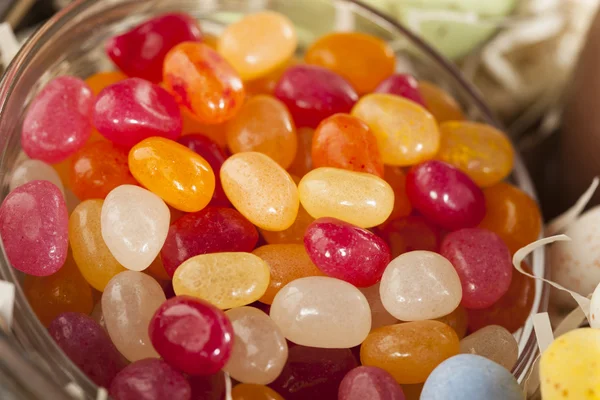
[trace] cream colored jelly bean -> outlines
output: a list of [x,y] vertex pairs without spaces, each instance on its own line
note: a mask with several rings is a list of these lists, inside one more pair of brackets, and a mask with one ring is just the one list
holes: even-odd
[[291,282],[281,289],[274,298],[270,311],[270,316],[280,328],[287,339],[295,343],[306,346],[325,348],[348,348],[356,346],[362,343],[369,333],[371,328],[371,311],[366,298],[356,287],[344,281],[328,277],[305,277]]
[[64,188],[61,180],[56,170],[49,165],[39,160],[25,160],[13,171],[9,185],[10,192],[17,187],[34,180],[45,180],[50,182],[57,186],[64,196]]
[[264,294],[268,287],[270,278],[268,264],[258,257],[249,253],[240,252],[230,253],[219,253],[199,255],[191,258],[180,265],[175,272],[173,279],[173,287],[176,295],[189,295],[203,299],[222,309],[244,306],[258,300]]
[[281,231],[290,227],[294,222],[298,213],[299,205],[298,189],[291,177],[285,170],[269,157],[263,154],[255,152],[244,152],[233,155],[225,161],[221,168],[220,175],[223,188],[227,196],[236,209],[255,225],[263,229],[271,231]]
[[512,334],[503,327],[496,325],[490,325],[481,329],[462,339],[460,343],[460,353],[476,354],[487,358],[503,366],[510,371],[516,363],[518,358],[518,344]]
[[298,187],[302,205],[313,218],[333,217],[363,228],[376,226],[384,222],[392,212],[394,204],[394,192],[387,182],[371,174],[326,167],[314,169],[303,177]]

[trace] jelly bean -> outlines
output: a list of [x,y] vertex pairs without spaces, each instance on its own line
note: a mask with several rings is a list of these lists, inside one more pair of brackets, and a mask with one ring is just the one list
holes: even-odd
[[101,228],[101,212],[104,200],[86,200],[78,205],[73,211],[69,219],[69,238],[74,260],[86,281],[95,289],[102,292],[110,280],[117,274],[126,270],[114,257],[105,243],[102,237]]
[[244,82],[244,86],[247,96],[250,97],[263,94],[273,95],[277,83],[286,70],[291,67],[300,64],[300,60],[293,56],[281,64],[275,69],[265,75],[258,78],[247,81]]
[[188,374],[195,375],[210,375],[216,373],[226,364],[232,351],[234,330],[229,320],[223,312],[208,302],[187,296],[176,296],[163,303],[153,315],[148,330],[153,346],[163,359],[171,365]]
[[26,275],[22,285],[23,291],[31,307],[44,326],[48,326],[59,314],[66,312],[73,312],[85,314],[90,314],[93,308],[92,290],[89,284],[85,280],[77,268],[71,256],[68,256],[65,263],[59,271],[49,276],[41,277]]
[[33,159],[38,159],[51,164],[59,162],[67,158],[84,145],[90,136],[92,130],[91,117],[94,105],[94,96],[91,90],[81,79],[68,76],[63,76],[54,79],[43,88],[32,101],[28,109],[23,122],[21,141],[21,145],[26,154]]
[[430,220],[445,229],[452,230],[475,227],[483,220],[486,212],[485,200],[483,193],[467,175],[448,164],[438,161],[428,161],[411,169],[407,175],[406,189],[408,197],[413,207]]
[[307,63],[321,66],[330,69],[345,78],[356,90],[360,94],[368,93],[374,90],[379,83],[394,73],[396,60],[392,48],[384,41],[374,36],[357,32],[335,32],[321,37],[306,50],[305,59]]
[[322,121],[314,132],[312,143],[312,159],[315,167],[335,167],[360,172],[367,172],[383,178],[383,163],[377,145],[377,141],[374,135],[366,124],[357,118],[347,114],[336,114]]
[[282,332],[264,312],[252,307],[240,307],[227,311],[226,314],[231,322],[235,336],[233,348],[230,359],[224,369],[234,379],[243,383],[268,384],[274,381],[280,374],[286,362],[288,354],[288,347]]
[[507,291],[511,282],[513,269],[510,252],[506,246],[496,234],[480,228],[464,229],[450,233],[443,239],[440,254],[450,261],[459,275],[463,290],[463,295],[461,303],[466,309],[479,309],[489,307],[501,298]]
[[161,81],[162,77],[163,62],[168,52],[176,45],[183,42],[194,42],[201,41],[203,36],[197,21],[191,16],[181,13],[173,13],[158,16],[146,21],[130,30],[109,40],[106,46],[106,53],[118,67],[122,71],[129,76],[142,78],[157,83]]
[[390,220],[377,229],[378,235],[385,240],[389,247],[393,258],[408,252],[418,250],[424,250],[438,252],[441,241],[441,234],[440,229],[436,227],[421,216],[407,216]]
[[334,278],[317,276],[297,279],[284,286],[276,295],[271,306],[270,316],[280,328],[287,339],[300,345],[324,348],[347,348],[359,345],[365,338],[371,329],[371,314],[368,302],[365,297],[358,289],[346,282]]
[[101,328],[107,332],[104,317],[102,312],[102,308],[101,301],[97,302],[92,311],[90,314],[90,316]]
[[0,207],[0,233],[6,254],[11,265],[16,269],[27,274],[37,276],[46,276],[56,273],[64,264],[67,256],[68,246],[68,216],[65,201],[61,192],[55,185],[47,181],[35,180],[18,187],[5,197]]
[[215,189],[209,205],[216,206],[230,206],[230,203],[222,187],[222,186],[219,174],[221,167],[227,158],[227,155],[218,143],[207,136],[200,134],[192,134],[181,137],[176,141],[199,155],[207,161],[211,167],[215,176]]
[[215,51],[202,43],[185,42],[174,47],[167,55],[164,62],[163,79],[168,89],[175,97],[178,103],[189,109],[200,122],[207,124],[216,124],[226,121],[235,115],[243,104],[245,93],[242,82],[237,72]]
[[50,323],[48,330],[49,334],[72,362],[78,367],[95,383],[100,386],[107,387],[120,370],[125,366],[121,356],[104,330],[90,317],[81,313],[67,312],[60,315]]
[[154,278],[158,280],[169,281],[171,280],[171,275],[166,271],[160,255],[155,258],[155,259],[145,271],[147,273]]
[[123,271],[111,279],[105,289],[102,296],[102,309],[107,330],[113,342],[119,351],[131,362],[150,357],[158,357],[158,353],[153,347],[149,337],[148,326],[154,313],[166,299],[162,288],[151,276],[135,271]]
[[9,190],[12,191],[18,187],[35,180],[45,180],[55,185],[64,196],[64,188],[59,175],[50,165],[38,160],[26,160],[17,166],[12,173],[9,185]]
[[336,113],[348,113],[358,99],[358,95],[347,81],[333,72],[319,66],[299,65],[287,69],[277,84],[274,92],[275,96],[285,103],[292,115],[297,126],[315,128],[324,119]]
[[226,129],[228,146],[232,153],[254,151],[266,154],[285,169],[290,166],[296,154],[297,146],[296,130],[291,116],[285,105],[276,98],[265,95],[254,96],[244,104],[235,117],[227,122]]
[[376,367],[364,366],[360,366],[349,372],[344,378],[340,384],[338,398],[340,400],[363,400],[367,399],[378,400],[405,400],[405,396],[401,388],[390,374],[382,369]]
[[277,380],[270,385],[287,400],[324,399],[335,399],[338,393],[338,388],[345,375],[358,365],[350,349],[321,349],[297,345],[290,348],[287,363]]
[[542,225],[542,218],[539,208],[534,199],[520,189],[507,183],[501,182],[493,186],[483,190],[486,203],[486,215],[479,226],[489,230],[499,235],[513,253],[519,249],[537,240],[540,234]]
[[238,307],[249,304],[259,299],[265,292],[269,284],[269,267],[263,260],[253,254],[241,252],[222,252],[222,253],[198,255],[191,258],[180,265],[175,272],[173,279],[173,287],[177,295],[188,295],[206,300],[222,309]]
[[380,283],[379,283],[367,288],[360,288],[360,290],[368,301],[371,311],[371,316],[372,322],[371,327],[371,331],[383,326],[392,325],[399,321],[386,310],[382,303],[380,293]]
[[85,82],[90,88],[94,95],[98,96],[97,95],[105,88],[128,78],[125,74],[119,71],[111,71],[107,72],[99,72],[92,75],[86,78]]
[[239,73],[244,80],[250,80],[265,75],[282,64],[294,54],[297,44],[297,39],[293,23],[284,15],[269,11],[265,11],[251,14],[228,26],[221,35],[218,41],[217,48],[219,52]]
[[452,96],[442,89],[432,83],[425,81],[419,81],[419,92],[424,100],[427,108],[440,124],[447,121],[458,121],[466,119],[459,104]]
[[225,381],[230,379],[225,376],[224,371],[219,371],[218,373],[206,376],[188,376],[188,381],[192,390],[191,400],[222,400],[226,398],[226,385]]
[[390,262],[382,276],[380,289],[381,299],[386,310],[395,317],[404,321],[415,321],[439,318],[452,312],[461,302],[462,295],[461,282],[455,269],[447,259],[435,253],[427,251],[413,251],[399,256]]
[[412,75],[406,74],[394,74],[383,81],[375,88],[374,93],[385,93],[400,96],[413,101],[418,104],[426,108],[425,102],[419,90],[419,85],[416,79]]
[[112,190],[118,186],[126,184],[133,185],[137,185],[137,182],[129,171],[127,160],[127,152],[110,142],[104,141],[95,141],[87,144],[72,156],[69,187],[80,200],[95,199],[104,199],[108,194]]
[[251,222],[260,228],[272,231],[281,231],[290,227],[294,222],[298,213],[299,203],[298,189],[289,174],[274,161],[266,155],[255,152],[248,152],[234,155],[225,161],[221,169],[220,175],[224,190],[232,204]]
[[481,356],[469,354],[460,354],[445,361],[434,370],[426,381],[421,394],[421,400],[454,400],[475,399],[498,400],[522,400],[526,397],[516,379],[503,367]]
[[296,155],[292,163],[287,169],[290,174],[294,174],[301,177],[310,171],[313,167],[312,155],[311,154],[314,129],[304,127],[297,130],[297,136],[298,142]]
[[394,207],[392,212],[388,218],[388,221],[393,219],[409,216],[413,208],[406,193],[406,175],[401,167],[385,166],[384,169],[384,179],[392,188],[394,192]]
[[234,387],[231,393],[231,399],[234,400],[284,400],[278,393],[266,386],[254,384],[239,384]]
[[111,253],[125,268],[136,271],[145,270],[155,259],[162,247],[168,234],[170,215],[168,207],[158,196],[140,187],[129,185],[122,185],[111,191],[106,198],[102,206],[101,219],[101,227],[102,237]]
[[424,383],[419,383],[421,384],[404,384],[400,386],[402,387],[406,400],[420,400],[420,396],[423,388]]
[[432,371],[444,360],[459,353],[459,340],[453,329],[439,321],[415,321],[383,327],[371,332],[361,346],[360,357],[363,365],[379,367],[390,373],[399,384],[411,384],[424,382]]
[[141,184],[160,197],[168,204],[177,209],[187,212],[196,212],[206,207],[212,198],[215,186],[215,177],[212,169],[208,162],[196,153],[184,146],[170,140],[158,137],[153,137],[144,140],[135,145],[129,153],[128,161],[130,170],[133,175]]
[[310,258],[320,270],[329,276],[346,281],[357,287],[367,287],[373,285],[379,281],[391,259],[389,248],[381,238],[367,230],[352,225],[334,218],[319,218],[307,227],[304,239],[304,244]]
[[434,118],[426,109],[412,101],[395,95],[376,93],[364,96],[353,108],[351,114],[367,123],[377,139],[383,162],[390,165],[401,166],[409,166],[433,158],[439,148],[440,142],[440,133]]
[[258,233],[255,227],[238,212],[234,209],[217,207],[208,207],[199,212],[185,215],[170,226],[169,231],[161,252],[161,256],[167,273],[172,277],[179,265],[191,257],[203,254],[225,252],[252,252],[258,240]]
[[503,327],[495,325],[490,325],[475,332],[461,340],[460,345],[460,352],[468,354],[476,354],[492,360],[510,371],[516,364],[518,357],[518,344],[512,334]]
[[561,400],[567,398],[596,400],[600,399],[600,374],[597,366],[600,355],[600,331],[592,328],[582,328],[568,332],[557,339],[543,352],[540,362],[540,371],[541,393],[544,400]]
[[159,136],[174,140],[181,135],[182,123],[180,110],[172,96],[167,91],[161,87],[139,78],[130,78],[105,88],[98,96],[94,109],[93,119],[95,128],[106,138],[119,146],[130,148],[144,139],[154,136]]
[[459,339],[464,338],[466,334],[468,325],[468,317],[467,310],[463,307],[459,305],[455,310],[448,314],[444,316],[435,319],[435,320],[446,324],[453,328],[457,335]]
[[224,149],[226,146],[225,123],[213,124],[209,125],[199,121],[193,113],[184,106],[180,105],[180,109],[182,117],[183,126],[182,127],[182,135],[185,135],[201,133],[203,135],[208,137]]
[[391,213],[394,205],[394,194],[392,188],[383,180],[371,174],[350,171],[334,168],[316,168],[303,177],[298,187],[301,203],[309,214],[314,218],[327,217],[333,217],[363,228],[369,228],[383,223]]
[[306,211],[302,205],[300,205],[298,211],[297,217],[293,223],[289,228],[282,231],[269,231],[261,229],[260,232],[265,241],[270,244],[302,244],[304,240],[304,235],[307,228],[315,219]]

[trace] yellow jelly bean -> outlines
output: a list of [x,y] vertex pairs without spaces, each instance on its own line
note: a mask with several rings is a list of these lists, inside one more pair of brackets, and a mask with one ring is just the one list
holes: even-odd
[[101,230],[101,212],[104,201],[99,199],[92,199],[80,203],[73,211],[69,219],[69,238],[74,260],[86,281],[94,288],[99,291],[104,291],[104,289],[112,277],[126,270],[115,258],[106,245],[102,237]]
[[298,188],[288,173],[272,159],[263,154],[255,152],[243,152],[234,155],[227,159],[221,168],[220,175],[223,188],[228,198],[238,211],[256,226],[269,231],[282,231],[290,227],[294,222],[298,213],[299,203]]
[[157,195],[174,208],[187,212],[196,212],[204,208],[210,201],[215,189],[215,177],[212,169],[207,161],[199,155],[186,147],[175,142],[161,137],[151,137],[140,142],[133,147],[129,153],[128,163],[132,174],[136,180],[149,190]]
[[433,158],[439,148],[440,142],[440,133],[435,119],[426,109],[414,102],[401,97],[389,94],[381,94],[377,93],[363,96],[352,110],[351,114],[366,122],[376,136],[381,155],[384,163],[389,165],[408,166]]
[[333,217],[364,228],[376,226],[384,222],[392,212],[394,204],[394,192],[388,183],[373,174],[357,172],[334,168],[323,167],[312,170],[302,178],[299,185],[300,203],[313,218]]
[[189,295],[203,299],[222,309],[226,309],[243,306],[251,303],[262,297],[269,286],[270,276],[268,264],[255,254],[241,252],[229,253],[219,253],[199,255],[191,258],[180,265],[175,272],[173,279],[173,290],[178,295]]

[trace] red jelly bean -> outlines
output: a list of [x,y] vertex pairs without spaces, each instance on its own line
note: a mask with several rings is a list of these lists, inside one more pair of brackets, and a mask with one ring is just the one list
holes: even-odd
[[174,98],[165,90],[161,87],[139,78],[129,78],[108,87],[101,91],[97,99],[94,112],[94,125],[99,132],[108,139],[118,145],[128,148],[147,138],[154,136],[159,136],[174,140],[180,136],[182,128],[182,120],[179,108]]
[[384,240],[369,231],[337,219],[327,217],[315,220],[308,226],[304,238],[304,244],[309,257],[320,270],[329,276],[346,281],[358,287],[366,287],[371,286],[378,282],[391,259],[390,251]]
[[445,229],[452,230],[475,227],[482,221],[485,215],[485,199],[482,191],[467,175],[446,163],[438,161],[427,161],[411,169],[407,175],[406,190],[409,199],[414,208],[430,220]]
[[321,121],[330,116],[337,113],[349,113],[354,103],[358,100],[358,96],[352,87],[345,79],[331,71],[318,66],[299,65],[287,69],[276,85],[274,95],[284,102],[292,115],[297,127],[307,127],[316,128]]
[[56,186],[48,181],[37,180],[29,182],[16,188],[5,198],[0,207],[0,233],[8,259],[14,268],[27,274],[37,276],[48,276],[58,271],[64,264],[66,260],[68,247],[68,212],[62,193]]
[[394,74],[380,83],[374,91],[376,93],[384,93],[391,94],[403,97],[413,101],[426,108],[427,108],[424,100],[419,91],[418,81],[411,75],[405,74]]
[[82,80],[75,77],[63,76],[54,79],[34,98],[29,107],[23,122],[21,142],[22,148],[29,157],[53,164],[64,160],[84,145],[90,136],[92,131],[91,117],[94,105],[94,96],[90,87]]
[[122,34],[114,37],[108,41],[106,48],[107,54],[122,72],[131,77],[139,77],[155,83],[161,82],[162,78],[163,61],[169,50],[180,43],[188,41],[201,41],[203,36],[197,21],[189,15],[176,13],[159,16],[149,20]]
[[159,359],[149,358],[137,361],[129,365],[120,372],[111,383],[110,390],[110,394],[114,400],[161,400],[165,399],[174,400],[191,400],[191,389],[189,384],[182,374],[164,361]]
[[513,268],[510,251],[498,235],[490,231],[479,228],[463,229],[446,235],[442,242],[440,254],[450,261],[459,275],[463,291],[461,305],[468,309],[482,309],[490,306],[499,300],[507,291],[511,282]]
[[389,247],[393,258],[410,251],[423,250],[438,252],[441,240],[441,233],[439,229],[424,218],[420,216],[407,216],[394,219],[387,222],[380,226],[377,230],[378,235],[385,240]]
[[113,344],[107,333],[89,316],[79,313],[70,312],[61,314],[51,322],[48,328],[48,332],[58,345],[71,360],[77,366],[95,383],[100,386],[108,387],[117,373],[125,367],[125,361]]
[[189,376],[188,381],[192,391],[191,400],[224,400],[226,395],[225,377],[224,372],[220,371],[218,373],[206,376]]
[[221,310],[205,301],[188,296],[176,296],[164,302],[154,315],[149,326],[149,334],[153,347],[168,363],[182,371],[191,375],[209,375],[214,374],[224,367],[230,356],[233,344],[233,328],[229,320]]
[[212,207],[207,207],[199,212],[187,214],[180,218],[171,225],[161,252],[162,261],[166,271],[172,278],[178,266],[186,260],[196,255],[223,252],[252,252],[258,240],[258,233],[255,227],[236,210],[230,208]]
[[369,366],[361,366],[352,370],[345,376],[340,385],[338,395],[338,400],[406,400],[401,387],[389,373],[381,368]]

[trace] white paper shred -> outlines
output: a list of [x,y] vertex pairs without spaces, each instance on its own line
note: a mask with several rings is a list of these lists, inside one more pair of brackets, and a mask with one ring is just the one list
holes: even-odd
[[103,387],[99,387],[97,394],[96,400],[107,400],[108,398],[108,394],[107,390]]
[[85,397],[83,389],[80,386],[73,382],[70,382],[70,383],[66,385],[65,389],[67,393],[71,395],[74,399],[79,400],[85,400]]
[[14,56],[19,51],[20,46],[16,38],[12,29],[8,23],[0,23],[0,60],[5,67],[8,65]]
[[231,379],[229,374],[225,372],[224,374],[225,384],[225,400],[232,400],[232,393],[231,395],[232,389],[232,384]]
[[13,318],[13,314],[15,298],[15,287],[12,283],[4,281],[0,281],[0,319],[4,322],[6,330],[9,330],[12,325]]

